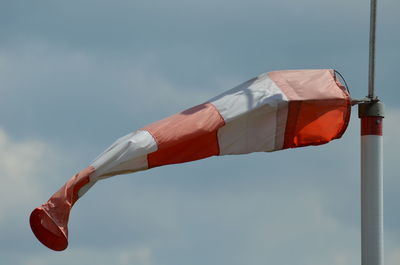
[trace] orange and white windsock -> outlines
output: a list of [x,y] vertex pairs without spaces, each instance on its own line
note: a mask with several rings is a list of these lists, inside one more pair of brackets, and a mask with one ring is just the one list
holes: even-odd
[[75,202],[98,180],[115,175],[134,172],[164,165],[188,162],[212,156],[221,155],[244,154],[254,152],[266,152],[311,145],[319,145],[341,137],[347,127],[351,109],[351,102],[349,94],[336,78],[334,70],[292,70],[288,71],[276,71],[263,74],[201,104],[135,131],[119,139],[93,161],[91,165],[74,176],[44,204],[33,211],[30,218],[31,228],[38,239],[45,245],[54,250],[64,250],[68,244],[68,221],[70,210]]

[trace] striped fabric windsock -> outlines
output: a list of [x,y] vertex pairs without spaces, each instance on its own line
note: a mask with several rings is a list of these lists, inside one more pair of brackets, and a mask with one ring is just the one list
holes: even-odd
[[70,210],[76,201],[98,180],[120,174],[129,173],[164,165],[188,162],[216,155],[243,154],[254,152],[266,152],[311,145],[319,145],[341,137],[347,127],[351,109],[351,101],[348,92],[336,78],[335,70],[299,70],[277,71],[262,74],[201,104],[137,130],[119,139],[95,159],[90,166],[76,174],[67,182],[44,204],[34,210],[30,217],[30,224],[33,232],[40,242],[51,249],[59,251],[65,249],[68,244],[68,222]]

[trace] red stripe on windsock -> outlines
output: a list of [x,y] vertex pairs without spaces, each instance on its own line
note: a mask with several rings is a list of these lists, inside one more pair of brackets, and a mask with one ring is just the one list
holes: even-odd
[[319,145],[327,143],[334,139],[340,138],[344,132],[348,124],[348,117],[350,112],[347,106],[343,105],[343,101],[339,100],[328,100],[330,101],[316,102],[293,102],[289,103],[288,120],[287,120],[284,144],[284,148],[291,148],[312,145]]
[[164,165],[187,162],[200,159],[219,154],[219,148],[217,134],[217,130],[225,124],[223,119],[217,109],[211,103],[204,103],[149,125],[142,129],[147,130],[154,138],[158,146],[158,150],[148,155],[148,168]]
[[293,70],[291,71],[284,71],[270,72],[269,75],[283,92],[287,97],[289,101],[288,112],[283,149],[288,148],[292,148],[310,145],[320,145],[341,137],[347,127],[350,118],[351,106],[350,97],[343,87],[335,78],[333,70]]
[[381,117],[366,116],[361,118],[361,135],[375,135],[382,136],[383,134],[383,118]]
[[96,170],[92,167],[88,167],[72,177],[54,194],[50,198],[48,202],[37,208],[31,213],[30,220],[31,229],[40,242],[49,248],[58,251],[64,250],[68,244],[68,221],[70,212],[72,207],[79,197],[78,194],[79,190],[90,181],[90,175]]

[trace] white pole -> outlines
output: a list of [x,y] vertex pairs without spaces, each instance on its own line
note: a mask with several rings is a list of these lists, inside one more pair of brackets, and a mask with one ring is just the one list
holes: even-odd
[[383,105],[379,102],[367,102],[359,105],[359,115],[361,119],[361,217],[362,265],[383,265],[383,182],[383,157],[382,150],[383,138],[382,133]]

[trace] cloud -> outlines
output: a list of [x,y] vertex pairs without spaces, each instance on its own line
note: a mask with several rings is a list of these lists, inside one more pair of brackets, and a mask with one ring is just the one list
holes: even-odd
[[[327,145],[272,153],[212,158],[187,164],[168,166],[100,182],[74,206],[70,221],[70,248],[63,253],[53,253],[41,245],[33,236],[28,225],[28,217],[32,209],[42,203],[72,175],[82,168],[115,139],[130,131],[196,104],[265,71],[293,68],[338,68],[347,80],[354,97],[364,97],[367,85],[368,4],[364,1],[257,1],[181,1],[88,1],[25,3],[11,1],[3,5],[0,13],[0,80],[2,85],[0,90],[0,173],[4,185],[0,185],[0,255],[7,264],[69,264],[78,262],[104,264],[262,264],[266,262],[288,264],[315,264],[328,263],[339,265],[360,263],[359,204],[359,122],[354,108],[350,127],[342,139]],[[378,94],[389,106],[385,123],[385,226],[388,265],[397,264],[400,241],[398,202],[397,151],[400,117],[393,88],[397,74],[399,35],[395,35],[399,18],[396,12],[399,2],[393,0],[379,6],[377,77]]]
[[18,216],[20,211],[26,207],[26,203],[32,200],[39,200],[41,189],[40,184],[34,179],[35,175],[39,175],[46,171],[44,159],[47,148],[45,144],[39,141],[13,142],[4,131],[0,128],[0,174],[2,183],[0,186],[0,223],[11,222]]
[[54,187],[57,187],[63,179],[64,166],[69,165],[68,160],[58,151],[51,146],[40,140],[31,139],[17,140],[13,138],[0,127],[0,178],[1,182],[0,189],[0,234],[2,235],[0,239],[0,255],[6,257],[12,256],[20,251],[30,252],[32,245],[33,235],[30,230],[29,223],[29,216],[31,211],[45,201],[52,194]]
[[112,121],[115,114],[122,120],[128,121],[134,119],[138,122],[144,123],[142,117],[146,117],[146,113],[164,113],[166,109],[178,111],[182,108],[190,107],[190,104],[199,104],[213,95],[211,87],[202,87],[195,83],[183,86],[167,77],[160,68],[159,58],[151,54],[145,54],[138,56],[133,62],[115,62],[116,58],[98,56],[82,50],[71,50],[40,41],[17,46],[10,49],[0,49],[0,68],[3,70],[0,75],[3,85],[0,98],[3,120],[21,131],[21,126],[25,126],[27,130],[46,128],[40,135],[52,133],[57,129],[57,136],[65,132],[72,133],[70,127],[81,127],[94,119],[99,121],[103,120]]
[[400,248],[393,248],[395,249],[390,249],[387,251],[386,252],[387,254],[385,256],[385,264],[392,265],[398,264],[398,263],[400,259]]
[[[130,181],[126,178],[120,181],[116,179],[105,181],[86,196],[75,210],[75,217],[85,215],[87,218],[71,221],[75,224],[70,236],[82,247],[96,245],[99,249],[116,247],[131,243],[145,243],[152,249],[153,259],[156,264],[174,264],[179,263],[202,264],[215,261],[221,264],[242,264],[247,261],[253,264],[263,264],[267,261],[281,260],[285,264],[296,258],[297,264],[319,264],[323,260],[335,260],[336,256],[345,257],[346,264],[350,264],[357,259],[357,254],[353,249],[358,240],[357,229],[343,225],[327,214],[322,201],[323,191],[316,191],[314,187],[290,185],[286,183],[270,183],[270,187],[256,179],[251,175],[232,182],[227,174],[224,178],[225,183],[209,182],[210,187],[200,191],[187,183],[177,188],[178,180],[164,171],[163,178],[169,179],[170,185],[141,180]],[[112,220],[104,219],[105,208],[113,216]],[[93,202],[102,205],[101,209],[92,209]],[[96,223],[94,227],[90,229],[90,223]],[[285,255],[289,249],[293,255]],[[85,241],[84,245],[79,244],[81,240]],[[129,177],[135,179],[145,176]],[[95,236],[89,236],[99,230]],[[100,240],[107,237],[107,241]],[[301,247],[298,240],[302,241]]]
[[47,265],[58,264],[62,265],[73,264],[87,264],[91,263],[102,264],[129,265],[129,264],[146,265],[153,265],[151,249],[145,246],[125,246],[122,248],[110,248],[104,251],[93,248],[73,248],[73,247],[62,253],[58,252],[40,251],[32,253],[28,253],[17,258],[16,264],[14,260],[13,264],[36,265]]

